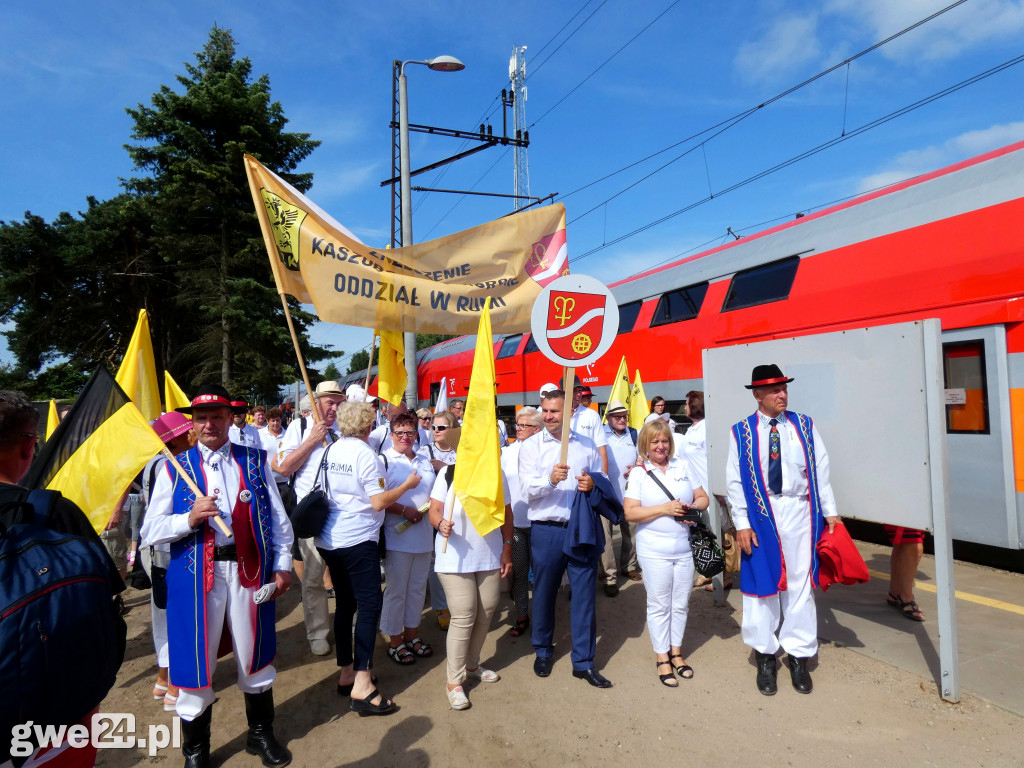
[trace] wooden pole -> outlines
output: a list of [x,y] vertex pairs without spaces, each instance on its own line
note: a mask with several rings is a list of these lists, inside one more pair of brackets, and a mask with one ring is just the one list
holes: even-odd
[[559,464],[567,464],[571,420],[572,414],[573,387],[576,367],[565,367],[563,370],[563,383],[565,396],[563,403],[562,428],[560,456]]
[[[318,403],[311,386],[298,339],[288,305],[285,293],[281,292],[280,296],[284,312],[298,362],[301,375],[311,401],[311,410],[315,423],[322,421]],[[298,399],[295,405],[297,411],[301,411]],[[329,444],[325,437],[323,443],[324,448]]]
[[364,386],[364,391],[367,395],[368,393],[369,384],[375,346],[377,338],[377,332],[375,329],[374,332],[370,347],[369,358]]
[[[204,495],[167,447],[165,446],[161,452],[173,466],[191,490],[198,498]],[[226,537],[232,538],[233,534],[231,530],[224,522],[220,516],[214,516],[212,519],[214,523]]]

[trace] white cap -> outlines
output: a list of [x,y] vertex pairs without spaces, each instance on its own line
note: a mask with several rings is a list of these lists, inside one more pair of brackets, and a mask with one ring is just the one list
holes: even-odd
[[553,391],[559,390],[558,385],[554,383],[547,383],[541,387],[539,393],[542,400],[546,393]]
[[363,402],[367,400],[366,393],[364,389],[359,384],[352,384],[346,389],[345,393],[349,402]]

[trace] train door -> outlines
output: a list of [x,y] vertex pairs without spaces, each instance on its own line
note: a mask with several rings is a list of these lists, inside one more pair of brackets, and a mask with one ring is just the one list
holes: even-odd
[[954,539],[1019,550],[1010,412],[1006,335],[1003,325],[943,331],[943,361],[946,395],[946,423],[949,458],[949,473],[952,532]]

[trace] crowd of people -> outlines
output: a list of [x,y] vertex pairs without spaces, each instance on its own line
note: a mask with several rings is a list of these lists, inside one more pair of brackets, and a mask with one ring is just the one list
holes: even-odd
[[[438,654],[419,631],[429,590],[432,617],[445,632],[445,694],[454,711],[470,707],[466,682],[497,683],[501,673],[481,665],[482,648],[500,600],[502,579],[508,577],[512,637],[530,635],[537,677],[553,674],[557,594],[570,588],[571,674],[597,688],[613,687],[595,666],[597,582],[609,599],[617,596],[620,577],[644,584],[656,680],[672,688],[696,674],[683,652],[689,602],[696,578],[690,533],[709,506],[702,391],[688,392],[684,408],[691,427],[679,435],[660,398],[641,430],[629,427],[627,406],[611,400],[602,416],[588,405],[593,393],[576,381],[543,386],[538,407],[524,406],[515,413],[515,439],[510,441],[496,419],[505,505],[500,526],[480,536],[454,490],[455,463],[476,458],[459,454],[463,400],[439,412],[374,402],[358,385],[342,391],[334,380],[319,383],[306,410],[284,426],[281,409],[251,408],[218,385],[201,386],[190,406],[162,416],[152,426],[180,464],[184,474],[157,455],[142,473],[141,507],[133,517],[133,546],[152,582],[151,613],[157,672],[152,697],[181,718],[185,766],[209,765],[214,670],[222,634],[232,644],[249,725],[245,748],[268,766],[287,766],[292,755],[274,736],[275,600],[298,581],[310,654],[336,654],[338,695],[360,716],[388,715],[398,710],[373,673],[376,644],[383,635],[388,659],[404,667]],[[742,637],[756,658],[758,691],[775,694],[778,651],[784,650],[796,692],[812,692],[807,662],[818,650],[813,588],[819,585],[814,540],[839,522],[829,481],[828,452],[811,418],[788,410],[788,382],[776,365],[755,367],[749,385],[757,410],[731,430],[726,504],[735,528],[729,535],[743,553],[738,578],[743,594]],[[324,524],[315,536],[295,538],[289,518],[299,504],[324,504]],[[894,583],[893,601],[910,619],[919,617],[908,586]]]

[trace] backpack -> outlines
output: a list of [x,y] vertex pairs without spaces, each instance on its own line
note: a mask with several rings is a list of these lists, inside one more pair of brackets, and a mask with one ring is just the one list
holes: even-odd
[[2,509],[19,514],[10,518],[22,521],[7,527],[0,523],[0,733],[11,734],[12,726],[29,721],[42,725],[74,724],[101,703],[114,684],[125,653],[127,625],[121,615],[121,599],[115,599],[111,583],[109,558],[101,543],[46,527],[59,493],[35,489],[24,498],[9,502]]

